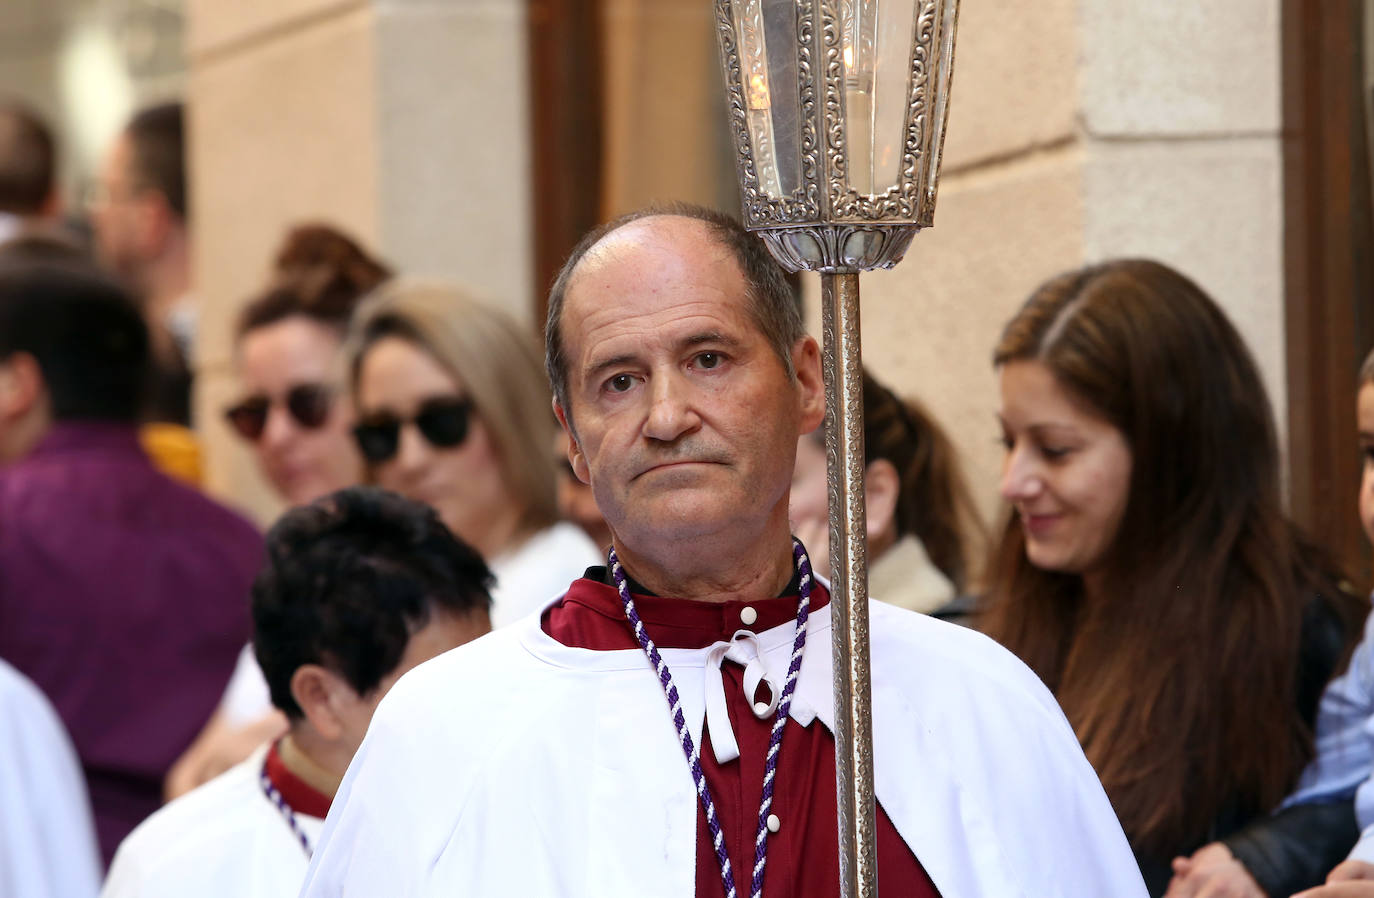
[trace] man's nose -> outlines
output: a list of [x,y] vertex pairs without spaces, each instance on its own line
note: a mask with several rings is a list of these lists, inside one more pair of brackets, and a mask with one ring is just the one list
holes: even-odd
[[651,378],[650,384],[650,407],[644,430],[645,435],[651,439],[663,442],[672,442],[700,427],[700,419],[693,407],[690,387],[677,374],[665,374]]

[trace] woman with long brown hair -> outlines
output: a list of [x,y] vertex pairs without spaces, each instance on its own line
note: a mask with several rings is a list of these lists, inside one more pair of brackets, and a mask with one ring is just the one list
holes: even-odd
[[1311,755],[1316,702],[1357,630],[1358,602],[1345,596],[1287,520],[1281,506],[1278,442],[1269,403],[1254,362],[1232,324],[1199,287],[1173,270],[1150,261],[1124,259],[1071,272],[1040,286],[1006,327],[993,357],[1000,376],[1002,430],[1007,451],[1000,492],[1014,508],[992,565],[982,626],[1032,667],[1055,693],[1117,811],[1153,896],[1165,892],[1171,859],[1229,833],[1278,805]]

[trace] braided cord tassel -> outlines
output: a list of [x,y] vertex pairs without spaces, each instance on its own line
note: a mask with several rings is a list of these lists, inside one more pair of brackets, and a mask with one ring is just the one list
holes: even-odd
[[766,856],[768,830],[767,821],[770,814],[778,759],[783,735],[801,665],[806,639],[812,576],[810,563],[802,543],[794,538],[794,557],[799,573],[799,605],[792,654],[786,680],[773,725],[767,756],[756,838],[756,850],[751,889],[752,898],[761,898]]
[[260,784],[265,795],[273,804],[282,816],[292,832],[299,841],[307,857],[311,857],[313,852],[307,837],[296,819],[294,812],[286,801],[284,797],[271,781],[265,765],[260,774]]
[[[633,601],[624,572],[615,551],[612,547],[608,555],[611,571],[626,613],[641,647],[658,677],[670,707],[670,712],[706,817],[727,898],[737,898],[732,868],[715,808],[700,762],[699,752],[691,737],[671,673],[645,628]],[[751,887],[751,898],[761,898],[767,847],[767,822],[770,812],[781,742],[792,697],[799,674],[806,638],[810,596],[813,579],[809,560],[801,543],[793,538],[794,559],[799,573],[799,600],[793,649],[788,674],[774,719],[766,761]]]
[[732,869],[710,791],[700,764],[699,753],[687,727],[676,687],[672,680],[670,671],[646,630],[633,602],[624,573],[614,549],[609,549],[609,563],[628,619],[632,624],[637,640],[657,674],[668,701],[672,718],[692,775],[700,802],[705,813],[727,898],[737,898]]

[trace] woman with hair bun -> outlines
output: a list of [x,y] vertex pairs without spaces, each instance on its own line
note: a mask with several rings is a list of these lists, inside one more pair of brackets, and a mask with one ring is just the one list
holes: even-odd
[[245,395],[224,412],[228,423],[252,448],[263,474],[286,503],[296,506],[361,481],[364,463],[350,435],[354,420],[350,397],[343,381],[341,348],[350,319],[361,297],[389,278],[391,271],[344,234],[324,224],[307,224],[292,229],[279,249],[270,286],[247,304],[240,317],[235,345],[235,362]]
[[1001,394],[1000,418],[1006,450],[1000,493],[1013,507],[990,573],[983,627],[1033,668],[1054,692],[1115,808],[1153,896],[1164,894],[1172,860],[1271,812],[1289,790],[1313,752],[1313,721],[1323,686],[1339,669],[1359,626],[1360,602],[1340,592],[1333,570],[1296,532],[1281,508],[1279,447],[1269,403],[1256,367],[1234,326],[1197,285],[1161,263],[1124,259],[1069,272],[1042,285],[1006,326],[994,354]]
[[[391,271],[348,236],[329,225],[314,223],[296,226],[288,232],[275,257],[269,286],[246,303],[238,323],[234,359],[244,395],[224,412],[228,424],[251,446],[260,471],[287,505],[300,505],[362,481],[364,465],[350,434],[355,418],[344,382],[342,348],[349,321],[362,296],[390,277]],[[272,708],[265,680],[248,646],[241,655],[219,707],[195,741],[169,771],[164,785],[167,796],[172,799],[229,768],[285,728],[285,719]]]

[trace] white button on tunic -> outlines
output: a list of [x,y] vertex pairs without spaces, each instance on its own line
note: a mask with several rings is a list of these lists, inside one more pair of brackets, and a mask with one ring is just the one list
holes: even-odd
[[780,820],[776,814],[770,814],[767,819],[767,827],[770,833],[777,833],[780,829]]
[[745,606],[740,612],[741,621],[746,625],[753,625],[757,619],[757,611],[751,606]]

